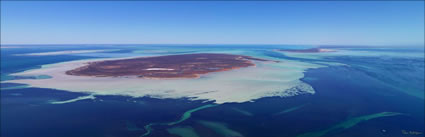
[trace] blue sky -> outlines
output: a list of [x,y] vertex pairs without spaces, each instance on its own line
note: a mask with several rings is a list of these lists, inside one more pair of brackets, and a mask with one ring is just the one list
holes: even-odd
[[27,1],[23,2],[1,1],[1,44],[8,44],[291,44],[314,45],[424,45],[424,1],[408,2],[400,2],[344,1],[340,2],[332,1],[321,1],[317,2],[303,1],[299,2],[289,1],[265,2],[243,1],[224,2],[216,1],[192,1],[180,2],[164,1],[160,2],[138,1],[119,2],[115,1],[94,1],[88,2],[80,1],[76,2],[68,1]]

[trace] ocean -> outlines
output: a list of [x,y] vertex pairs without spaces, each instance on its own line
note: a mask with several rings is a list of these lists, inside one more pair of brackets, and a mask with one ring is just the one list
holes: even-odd
[[[125,137],[139,137],[143,136],[156,137],[236,137],[241,136],[250,137],[385,137],[424,136],[424,62],[423,49],[383,48],[332,48],[338,51],[334,53],[322,53],[288,54],[275,51],[275,49],[305,49],[311,46],[281,45],[19,45],[14,48],[1,48],[1,137]],[[80,92],[38,87],[33,87],[20,83],[11,83],[7,80],[26,79],[49,79],[50,77],[35,76],[31,77],[13,76],[11,74],[28,70],[39,69],[44,65],[79,60],[102,58],[111,58],[200,53],[224,53],[245,54],[271,59],[315,64],[323,66],[299,71],[304,75],[300,81],[309,85],[314,89],[314,94],[300,93],[295,95],[285,96],[266,96],[243,102],[228,102],[216,104],[213,100],[197,99],[192,97],[170,98],[146,95],[142,96],[93,94],[94,98],[80,99],[75,98],[93,95],[90,91]],[[40,53],[76,50],[97,50],[99,49],[112,51],[90,53],[31,56],[23,55],[29,53]],[[297,66],[289,68],[299,70]],[[55,104],[51,102],[63,102]]]

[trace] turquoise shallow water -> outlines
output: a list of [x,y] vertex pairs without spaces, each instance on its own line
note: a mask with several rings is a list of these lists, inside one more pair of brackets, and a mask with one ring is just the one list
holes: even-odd
[[[123,45],[125,46],[83,46],[75,47],[39,46],[27,49],[1,49],[1,67],[2,81],[9,79],[29,79],[50,78],[45,76],[37,77],[10,77],[9,74],[37,68],[41,65],[75,60],[104,57],[142,56],[224,51],[230,53],[243,53],[259,55],[272,59],[277,59],[281,58],[296,61],[313,63],[328,62],[347,64],[340,66],[333,66],[307,70],[302,80],[312,86],[317,93],[286,97],[267,97],[244,103],[228,103],[217,105],[210,101],[201,100],[193,101],[187,98],[173,99],[159,99],[147,97],[136,98],[127,96],[101,95],[95,95],[91,98],[89,94],[50,89],[34,88],[24,85],[9,83],[1,83],[1,136],[10,137],[30,136],[35,137],[84,137],[88,136],[95,137],[115,136],[120,137],[138,137],[142,135],[154,137],[179,136],[186,137],[219,137],[234,136],[257,137],[294,137],[298,136],[325,137],[368,137],[389,136],[393,137],[414,136],[420,137],[424,135],[424,103],[423,99],[424,91],[424,57],[362,56],[358,55],[325,57],[316,59],[292,57],[272,51],[277,48],[307,48],[294,46],[266,46],[262,45],[250,46],[211,46],[207,47],[191,46],[176,47],[170,45],[152,46]],[[95,53],[46,56],[15,56],[15,54],[32,53],[66,50],[99,49],[122,49],[108,53]],[[399,51],[404,54],[418,51]],[[90,97],[86,99],[74,101],[80,97]],[[66,103],[52,104],[52,101]],[[378,48],[372,52],[382,52]]]

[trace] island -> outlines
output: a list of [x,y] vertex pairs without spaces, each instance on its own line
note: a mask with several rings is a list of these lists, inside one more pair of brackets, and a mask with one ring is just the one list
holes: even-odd
[[128,59],[112,60],[89,62],[87,65],[71,70],[64,72],[68,75],[83,76],[108,77],[135,76],[142,78],[151,78],[155,79],[162,78],[199,78],[203,74],[214,72],[226,71],[246,67],[255,66],[254,61],[262,61],[260,62],[268,61],[273,62],[273,61],[246,56],[227,54],[205,53],[200,53],[196,54],[171,55],[150,57],[143,57]]
[[328,49],[316,48],[310,48],[308,49],[277,49],[277,51],[291,52],[300,53],[313,53],[328,52],[335,52],[335,50]]

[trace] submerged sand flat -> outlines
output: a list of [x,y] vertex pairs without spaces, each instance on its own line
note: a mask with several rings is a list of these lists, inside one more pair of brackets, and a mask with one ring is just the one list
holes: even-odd
[[65,62],[54,64],[45,65],[38,69],[30,70],[13,74],[19,76],[50,75],[51,79],[29,79],[11,80],[6,82],[27,84],[33,87],[48,88],[78,92],[87,92],[96,95],[124,95],[136,97],[148,96],[158,98],[186,98],[216,101],[217,104],[231,102],[245,102],[268,96],[292,96],[307,93],[314,94],[313,88],[307,84],[299,80],[304,76],[303,73],[306,69],[322,67],[318,65],[287,60],[282,60],[274,63],[258,61],[253,61],[256,65],[252,67],[243,68],[227,71],[210,73],[203,75],[199,78],[189,79],[143,79],[129,76],[117,77],[106,77],[78,76],[68,75],[64,72],[86,65],[91,62],[100,60],[82,60],[78,61]]

